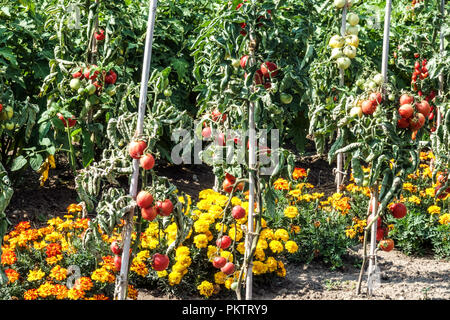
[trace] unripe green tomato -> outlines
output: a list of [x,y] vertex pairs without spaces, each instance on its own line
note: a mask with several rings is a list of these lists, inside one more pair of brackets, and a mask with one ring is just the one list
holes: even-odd
[[78,95],[82,95],[86,92],[85,88],[80,87],[77,91]]
[[293,98],[294,97],[290,94],[286,93],[281,93],[280,98],[281,102],[284,104],[290,104],[292,102]]
[[375,90],[377,86],[377,85],[374,81],[370,80],[366,83],[365,87],[366,85],[367,89],[371,90]]
[[334,4],[336,8],[340,9],[344,7],[346,4],[346,0],[334,0]]
[[346,33],[349,35],[353,35],[358,36],[359,31],[359,27],[357,26],[348,26],[347,30],[346,28]]
[[90,109],[92,105],[92,103],[88,100],[90,99],[86,99],[85,101],[85,105],[87,109]]
[[359,87],[362,91],[364,88],[365,81],[363,79],[359,78],[356,82],[356,84],[358,87],[358,89]]
[[172,96],[172,90],[168,88],[164,90],[164,96],[168,97]]
[[392,93],[388,95],[389,102],[390,101],[395,101],[395,95]]
[[333,48],[341,48],[343,47],[345,43],[345,39],[339,35],[335,35],[331,37],[329,41],[329,46]]
[[235,289],[236,291],[238,287],[238,283],[237,282],[233,282],[230,286],[230,289],[235,291]]
[[345,70],[349,68],[351,64],[351,60],[347,57],[340,57],[342,58],[338,58],[337,61],[336,61],[339,68]]
[[364,178],[362,185],[364,187],[368,187],[369,185],[369,179]]
[[362,109],[361,107],[357,106],[353,107],[350,111],[350,116],[354,118],[358,117],[361,118],[363,114]]
[[331,53],[331,59],[333,59],[334,60],[339,58],[343,56],[343,53],[341,48],[333,48],[332,52]]
[[91,83],[92,84],[89,84],[86,88],[87,91],[89,95],[91,95],[95,93],[96,91],[96,87],[95,85]]
[[11,131],[12,130],[14,129],[15,125],[13,122],[7,122],[5,125],[6,129]]
[[345,46],[344,50],[343,51],[344,55],[351,59],[354,59],[356,57],[357,51],[356,47],[350,46]]
[[77,78],[75,78],[70,81],[70,85],[71,89],[76,90],[78,90],[81,86],[81,81]]
[[116,87],[113,85],[111,85],[106,88],[106,93],[110,96],[114,96],[116,93]]
[[352,12],[350,12],[347,16],[347,20],[351,26],[356,26],[359,22],[359,16],[356,14]]
[[12,118],[14,114],[14,111],[12,107],[10,106],[9,106],[5,108],[6,115],[6,119],[4,120],[8,120]]
[[380,74],[375,75],[373,81],[378,85],[382,85],[384,81],[383,75],[379,73]]

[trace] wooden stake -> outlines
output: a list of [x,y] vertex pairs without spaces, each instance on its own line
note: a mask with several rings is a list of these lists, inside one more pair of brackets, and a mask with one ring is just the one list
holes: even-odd
[[[440,54],[442,55],[444,51],[444,31],[445,11],[445,0],[441,0],[440,7],[440,9],[442,17],[442,21],[440,35]],[[442,99],[444,95],[444,74],[441,72],[439,75],[439,95]],[[439,108],[435,108],[437,109],[436,114],[437,119],[436,120],[436,129],[438,129],[441,124],[441,112]]]
[[[340,191],[340,187],[343,182],[343,170],[345,159],[345,154],[341,153],[338,153],[337,156],[336,178],[337,192],[339,193]],[[346,20],[348,8],[347,3],[343,8],[342,18],[341,23],[341,36],[345,38],[346,32]],[[345,82],[345,73],[343,69],[339,69],[340,75],[340,86],[344,86]],[[339,130],[338,133],[337,138],[339,138],[340,134]]]
[[[143,134],[144,122],[147,100],[148,85],[152,52],[152,48],[157,6],[158,0],[150,0],[149,13],[147,25],[147,31],[145,48],[141,83],[139,105],[137,126],[136,135],[138,136]],[[127,296],[129,263],[130,253],[131,237],[134,225],[133,222],[134,212],[136,208],[134,206],[127,215],[124,229],[123,246],[122,263],[115,294],[115,298],[121,300],[125,300]],[[130,194],[134,200],[137,194],[137,190],[139,178],[139,160],[135,159],[133,161],[133,174],[131,179]]]

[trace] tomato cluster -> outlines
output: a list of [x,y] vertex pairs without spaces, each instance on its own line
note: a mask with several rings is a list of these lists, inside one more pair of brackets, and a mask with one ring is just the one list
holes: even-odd
[[14,114],[14,109],[10,106],[4,107],[3,104],[0,103],[0,122],[2,121],[6,121],[6,122],[1,124],[3,128],[5,128],[8,130],[12,130],[15,128],[15,124],[11,121],[8,120],[11,120],[13,118]]

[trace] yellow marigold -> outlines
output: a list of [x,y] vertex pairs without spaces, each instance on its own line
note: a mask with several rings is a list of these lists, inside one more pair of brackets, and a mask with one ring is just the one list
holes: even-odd
[[268,269],[267,265],[264,263],[260,261],[254,261],[253,263],[252,272],[253,274],[258,275],[262,274],[267,273]]
[[217,232],[221,232],[222,230],[223,227],[223,232],[226,232],[227,230],[227,225],[220,222],[219,222],[215,224],[215,228]]
[[199,285],[198,285],[197,289],[199,290],[200,294],[206,297],[210,297],[213,294],[214,290],[214,285],[211,283],[205,280]]
[[283,249],[283,244],[277,240],[271,240],[269,244],[269,248],[271,249],[273,253],[280,253],[282,252],[284,248]]
[[277,275],[281,277],[285,277],[286,275],[286,270],[284,266],[284,263],[282,261],[278,261],[278,268],[276,272]]
[[418,192],[417,191],[417,187],[412,184],[413,183],[405,182],[403,185],[403,189],[408,191],[412,193]]
[[441,210],[441,208],[439,206],[433,205],[431,206],[427,209],[428,213],[433,215],[434,214],[440,214]]
[[285,242],[288,240],[289,240],[289,234],[287,230],[283,229],[277,229],[275,232],[275,239],[277,240],[281,240]]
[[275,239],[274,233],[272,229],[268,228],[266,228],[262,230],[260,234],[260,239],[267,239],[271,240]]
[[266,255],[263,249],[257,247],[254,254],[255,259],[260,261],[264,261],[266,259]]
[[273,257],[268,257],[266,261],[265,262],[266,267],[267,265],[268,271],[269,272],[273,272],[277,270],[278,264],[275,258]]
[[357,232],[351,227],[350,227],[346,229],[345,233],[348,238],[352,239],[356,236]]
[[83,209],[81,205],[75,204],[71,204],[66,208],[68,209],[66,209],[69,214],[73,214],[77,213],[82,212],[82,208]]
[[59,300],[63,300],[67,298],[69,289],[65,286],[60,284],[55,284],[53,287],[53,295]]
[[439,217],[439,222],[441,225],[445,225],[450,224],[450,214],[448,213],[446,213]]
[[426,188],[425,191],[426,196],[433,198],[435,197],[435,188],[431,187],[430,188]]
[[186,272],[184,271],[188,268],[186,266],[180,263],[176,262],[172,267],[172,272],[176,272],[182,274],[182,275]]
[[215,283],[218,284],[224,284],[227,278],[227,275],[224,273],[220,271],[214,274]]
[[412,197],[411,195],[408,199],[408,202],[414,203],[418,205],[422,202],[421,201],[420,198],[414,195]]
[[284,211],[284,215],[288,218],[294,219],[292,218],[294,218],[298,215],[298,211],[297,207],[292,206],[288,206]]
[[208,244],[208,239],[206,234],[202,233],[197,235],[194,238],[194,244],[195,244],[197,248],[206,248]]
[[204,220],[202,219],[200,219],[194,222],[194,229],[196,233],[204,233],[209,230],[209,228],[210,224]]
[[289,193],[288,194],[293,197],[295,198],[299,198],[302,194],[302,191],[298,189],[296,189],[289,191]]
[[132,299],[133,300],[137,300],[138,296],[138,290],[137,290],[131,285],[128,286],[128,290],[127,294],[128,298]]
[[239,242],[236,247],[236,249],[240,254],[244,254],[245,252],[245,243],[243,242]]
[[54,266],[50,272],[50,277],[56,280],[61,281],[67,278],[67,269],[63,268],[59,265],[56,265],[55,268]]
[[243,234],[242,230],[238,229],[236,229],[233,227],[229,229],[228,236],[234,241],[240,241],[242,239],[243,235]]
[[90,290],[93,286],[93,284],[92,280],[88,277],[81,277],[75,281],[75,283],[74,288],[85,292]]
[[110,273],[103,267],[98,269],[97,269],[92,273],[91,278],[92,280],[103,283],[112,283],[115,281],[115,277],[114,275]]
[[274,188],[278,190],[288,190],[289,188],[289,184],[287,180],[282,178],[280,178],[276,180],[273,185],[274,185]]
[[142,277],[146,277],[148,275],[149,271],[147,266],[145,263],[135,259],[133,259],[133,261],[129,269]]
[[211,259],[211,257],[215,256],[217,252],[217,247],[212,245],[209,245],[207,251],[207,255],[208,259]]
[[157,276],[160,278],[166,277],[168,274],[167,270],[162,270],[164,271],[159,271],[157,272]]
[[24,299],[27,300],[36,300],[38,297],[37,289],[31,289],[24,292]]
[[53,284],[49,282],[45,282],[44,284],[40,285],[40,286],[37,290],[37,295],[38,293],[39,297],[46,298],[53,295],[54,289],[54,288]]
[[210,201],[206,200],[199,200],[201,201],[197,202],[197,208],[204,211],[207,211],[210,207],[212,205]]
[[233,262],[233,255],[230,251],[224,250],[223,249],[220,253],[220,257],[221,256],[227,259],[227,261],[232,262]]
[[220,218],[222,216],[223,210],[219,205],[213,205],[208,209],[208,213],[213,217],[216,219]]
[[234,206],[241,205],[242,201],[237,197],[232,197],[231,202],[232,205]]
[[205,199],[211,196],[212,195],[217,195],[217,192],[212,189],[207,189],[200,191],[199,195],[199,199]]
[[231,284],[235,281],[234,280],[232,277],[228,277],[225,282],[225,284],[224,284],[227,289],[230,289],[231,288]]
[[260,237],[258,240],[257,244],[257,248],[263,249],[263,250],[268,248],[268,244],[266,240],[265,239]]
[[79,300],[83,298],[84,298],[85,292],[81,290],[74,288],[73,288],[68,291],[67,295],[70,300]]
[[292,241],[287,241],[285,244],[285,246],[286,250],[290,253],[294,253],[298,251],[298,246],[296,242]]
[[46,258],[46,260],[47,264],[52,265],[56,264],[57,263],[63,259],[63,255],[59,254],[58,255]]
[[27,281],[31,282],[32,281],[37,281],[42,279],[45,275],[45,273],[40,269],[38,270],[30,270],[27,277]]
[[186,268],[187,268],[191,265],[192,261],[191,257],[186,255],[182,255],[184,256],[180,256],[176,257],[176,262],[182,265]]

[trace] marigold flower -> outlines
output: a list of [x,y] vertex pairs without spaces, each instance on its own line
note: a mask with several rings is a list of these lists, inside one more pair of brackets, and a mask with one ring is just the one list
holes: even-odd
[[63,268],[59,265],[54,266],[50,272],[50,277],[56,280],[61,281],[67,278],[67,269]]
[[448,213],[446,213],[439,217],[439,222],[441,225],[445,225],[450,224],[450,214]]
[[277,260],[273,257],[268,257],[266,261],[265,262],[266,267],[267,265],[268,271],[268,272],[272,272],[276,271],[276,270],[278,266]]
[[37,295],[38,293],[39,297],[46,298],[53,295],[54,293],[54,286],[53,284],[49,282],[46,282],[40,286],[37,290]]
[[242,239],[243,235],[243,234],[242,230],[238,229],[236,229],[233,227],[229,230],[228,235],[233,241],[240,241]]
[[289,184],[287,180],[282,178],[278,178],[274,183],[274,189],[279,190],[288,190],[289,188]]
[[16,270],[9,268],[5,270],[5,273],[8,279],[8,283],[13,283],[19,279],[20,275]]
[[31,289],[24,292],[24,299],[27,300],[36,300],[38,297],[37,289]]
[[85,292],[81,290],[74,288],[73,288],[68,291],[67,295],[70,300],[79,300],[83,298],[84,298]]
[[288,218],[294,219],[292,218],[294,218],[298,215],[298,211],[297,207],[292,206],[288,206],[284,211],[284,215]]
[[306,170],[303,168],[295,168],[292,174],[293,179],[298,180],[296,179],[305,178],[307,177],[307,170]]
[[441,210],[441,208],[439,206],[433,205],[431,206],[427,209],[428,213],[432,215],[435,214],[440,214]]
[[195,244],[197,248],[206,248],[208,244],[208,239],[206,234],[202,233],[203,234],[199,234],[194,237],[194,244]]
[[298,251],[298,246],[296,242],[290,240],[285,243],[285,247],[288,252],[290,253],[294,253]]
[[272,240],[271,242],[270,240],[269,246],[273,253],[280,253],[282,252],[284,248],[283,249],[283,244],[277,240]]
[[128,290],[127,294],[128,298],[132,299],[133,300],[137,300],[138,296],[138,292],[132,285],[128,285]]
[[277,229],[274,234],[276,239],[279,240],[281,240],[285,242],[288,240],[289,240],[289,234],[287,230],[283,229]]
[[1,255],[1,261],[2,265],[12,265],[18,260],[14,251],[9,249],[4,249]]
[[224,284],[227,278],[227,275],[224,273],[220,271],[214,274],[215,283],[218,284]]
[[201,283],[201,284],[197,286],[198,291],[199,289],[200,294],[206,297],[210,297],[213,294],[214,290],[214,285],[206,280]]
[[256,275],[264,274],[268,272],[268,268],[266,264],[260,261],[255,261],[253,262],[252,273]]
[[40,269],[38,270],[30,270],[27,277],[27,281],[31,282],[32,281],[37,281],[42,279],[45,275],[45,273]]
[[183,276],[181,273],[172,271],[168,276],[168,282],[170,286],[178,285],[181,281]]

